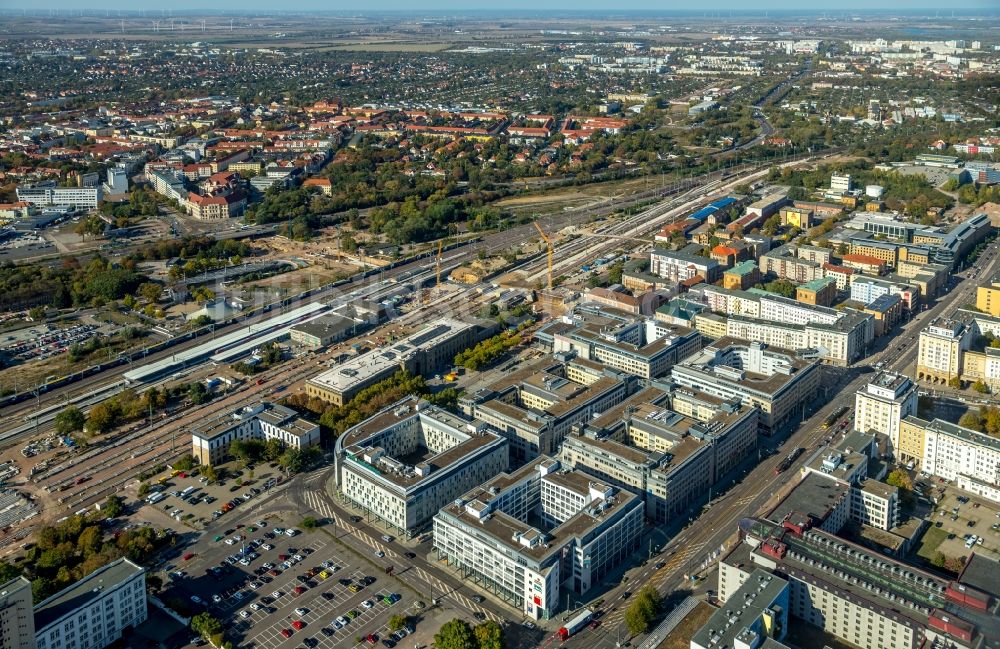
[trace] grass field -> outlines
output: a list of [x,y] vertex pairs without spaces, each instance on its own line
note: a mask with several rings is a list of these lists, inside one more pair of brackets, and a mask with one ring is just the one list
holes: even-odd
[[700,602],[670,633],[659,646],[659,649],[688,649],[693,636],[708,620],[711,615],[716,609],[705,602]]
[[942,528],[932,527],[928,528],[921,539],[920,545],[917,551],[917,555],[929,561],[933,559],[940,546],[947,538],[949,533]]
[[438,52],[453,46],[453,44],[443,43],[375,42],[361,42],[319,47],[315,50],[319,52],[339,51],[358,52]]

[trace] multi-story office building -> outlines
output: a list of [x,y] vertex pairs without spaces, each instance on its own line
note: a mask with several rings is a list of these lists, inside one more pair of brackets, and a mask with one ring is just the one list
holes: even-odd
[[648,388],[589,422],[578,426],[564,441],[560,458],[568,465],[581,468],[611,483],[640,494],[645,500],[647,518],[661,522],[682,514],[692,505],[702,501],[714,484],[753,452],[757,444],[757,411],[733,400],[725,402],[706,395],[702,402],[711,401],[712,417],[701,419],[684,415],[668,407],[668,394],[656,388]]
[[861,525],[865,525],[888,531],[899,523],[899,499],[898,488],[876,480],[868,478],[862,481],[851,490],[851,505],[852,519]]
[[470,422],[412,396],[406,398],[350,429],[337,438],[335,445],[336,480],[341,498],[346,502],[409,536],[429,521],[440,508],[470,489],[507,470],[509,458],[506,440],[487,429],[485,424]]
[[155,191],[169,200],[173,200],[182,206],[186,201],[189,192],[186,187],[182,178],[172,170],[168,169],[157,170],[151,169],[146,172],[146,177],[151,183]]
[[564,592],[587,593],[637,548],[643,525],[643,500],[631,492],[608,485],[583,471],[567,469],[557,460],[541,456],[512,474],[504,473],[470,491],[438,512],[434,518],[433,537],[437,558],[460,570],[469,583],[493,593],[531,619],[549,619],[565,605]]
[[674,383],[726,399],[739,399],[744,405],[755,406],[760,409],[759,423],[761,432],[771,434],[800,416],[805,404],[815,397],[820,387],[819,362],[802,360],[789,350],[769,347],[763,343],[725,337],[684,360],[672,369],[671,376]]
[[248,406],[238,409],[212,421],[192,427],[192,453],[202,465],[214,465],[223,461],[228,457],[230,445],[235,441],[278,439],[287,447],[300,450],[320,443],[320,426],[302,418],[293,410],[282,405],[261,402],[253,406]]
[[481,339],[486,332],[477,325],[449,318],[441,318],[430,323],[419,331],[384,348],[376,348],[353,358],[308,380],[306,384],[306,394],[337,405],[343,405],[363,389],[389,377],[403,369],[418,375],[428,373],[452,363],[456,354],[472,346]]
[[720,562],[718,591],[720,600],[729,601],[759,568],[788,579],[790,585],[789,612],[791,616],[821,629],[854,646],[876,649],[916,649],[920,647],[948,647],[966,649],[981,646],[984,634],[997,632],[997,621],[985,608],[990,596],[967,583],[951,582],[845,540],[828,532],[813,528],[809,522],[789,521],[777,524],[761,519],[745,519],[739,523],[741,541]]
[[866,256],[876,258],[882,261],[887,267],[894,267],[897,265],[899,253],[897,244],[885,241],[880,241],[868,239],[851,239],[849,254]]
[[863,432],[876,432],[887,435],[892,451],[899,446],[900,422],[906,417],[917,414],[917,386],[906,376],[888,372],[880,372],[855,394],[855,408],[854,429]]
[[919,463],[920,470],[953,482],[960,488],[995,502],[1000,502],[1000,442],[997,438],[938,419],[929,422],[913,416],[904,419],[901,428],[900,455],[904,458]]
[[759,569],[752,572],[741,585],[693,636],[690,643],[690,649],[787,649],[786,645],[780,641],[787,635],[791,588],[787,579]]
[[1000,275],[977,287],[976,300],[976,308],[986,314],[996,317],[1000,317]]
[[709,283],[716,281],[720,276],[722,269],[716,261],[709,258],[695,255],[680,251],[670,251],[655,247],[650,254],[650,273],[677,282],[681,282],[692,279],[696,276],[701,276]]
[[866,355],[868,346],[874,338],[874,321],[871,315],[845,309],[833,324],[825,324],[820,322],[805,324],[788,324],[769,319],[732,315],[726,318],[726,335],[736,338],[759,341],[772,346],[797,350],[802,358],[816,359],[828,364],[845,366]]
[[32,591],[31,582],[22,575],[0,586],[0,649],[36,649],[35,629],[32,602]]
[[910,312],[914,312],[920,306],[921,296],[920,289],[912,284],[889,281],[884,279],[864,276],[855,276],[852,280],[850,288],[850,299],[866,305],[885,295],[898,295],[902,301],[903,308]]
[[834,174],[831,176],[830,187],[830,192],[840,196],[849,193],[853,190],[852,179],[851,174]]
[[919,333],[917,368],[917,379],[940,383],[946,383],[954,378],[960,378],[962,367],[963,353],[971,347],[974,338],[972,329],[963,322],[940,317],[934,320]]
[[577,308],[570,314],[542,328],[536,335],[536,339],[552,351],[558,353],[566,352],[648,380],[665,375],[676,362],[701,348],[702,337],[699,333],[688,327],[654,319],[639,318],[616,309],[587,305]]
[[63,590],[38,604],[33,612],[37,649],[102,649],[119,639],[126,629],[135,627],[147,620],[145,569],[123,557],[100,568]]
[[799,256],[799,247],[793,244],[785,244],[768,252],[760,257],[760,267],[762,275],[767,276],[787,279],[797,283],[803,283],[824,277],[823,263],[830,263],[829,251],[826,251],[828,257],[823,261],[815,261],[823,257],[810,248],[804,256]]
[[962,263],[966,256],[975,246],[981,242],[995,229],[986,213],[980,213],[971,216],[947,232],[937,247],[934,254],[934,262],[947,265],[953,268]]
[[103,197],[101,186],[87,187],[57,187],[53,181],[17,187],[16,192],[18,201],[27,201],[39,206],[74,207],[78,209],[96,209]]
[[511,460],[515,466],[532,460],[540,455],[554,455],[565,437],[574,425],[587,421],[596,413],[601,413],[620,403],[635,391],[638,382],[635,376],[605,367],[595,362],[560,354],[510,373],[491,385],[463,398],[460,403],[464,411],[509,440]]

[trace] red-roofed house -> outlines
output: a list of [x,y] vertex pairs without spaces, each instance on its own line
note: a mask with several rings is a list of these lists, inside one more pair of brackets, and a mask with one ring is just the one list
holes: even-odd
[[878,258],[867,255],[857,254],[847,254],[842,256],[842,264],[848,268],[857,270],[863,273],[874,275],[881,275],[885,268],[885,262]]
[[225,195],[201,195],[193,193],[189,193],[187,204],[187,211],[193,217],[204,220],[217,220],[226,219],[238,214],[245,208],[246,202],[245,196],[239,190]]
[[320,189],[322,193],[328,196],[332,195],[332,184],[330,179],[326,178],[310,178],[305,180],[301,185],[305,188],[315,187]]

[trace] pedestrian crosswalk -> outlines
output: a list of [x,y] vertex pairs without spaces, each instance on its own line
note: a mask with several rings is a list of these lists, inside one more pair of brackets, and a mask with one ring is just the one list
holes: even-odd
[[[395,576],[412,586],[419,593],[425,593],[429,599],[435,597],[451,600],[466,609],[497,622],[503,622],[505,618],[483,607],[436,576],[418,566],[411,566],[405,569],[398,569]],[[323,492],[308,490],[302,492],[305,506],[323,517],[331,520],[339,527],[349,533],[352,537],[368,546],[374,551],[381,551],[385,553],[386,558],[403,560],[400,554],[363,530],[350,523],[348,519],[336,511]]]

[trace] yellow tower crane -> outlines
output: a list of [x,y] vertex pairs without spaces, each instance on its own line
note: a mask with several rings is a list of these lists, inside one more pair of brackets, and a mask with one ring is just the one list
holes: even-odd
[[535,221],[533,223],[540,235],[542,239],[547,245],[547,280],[548,290],[551,291],[553,287],[553,279],[552,275],[553,267],[553,243],[549,236],[548,237],[539,224]]

